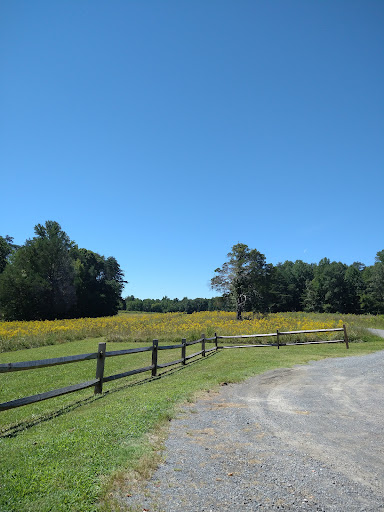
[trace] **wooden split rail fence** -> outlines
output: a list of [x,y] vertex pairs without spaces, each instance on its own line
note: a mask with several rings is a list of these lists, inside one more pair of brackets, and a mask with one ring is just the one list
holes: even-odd
[[[96,368],[96,375],[94,379],[85,382],[14,400],[2,403],[0,403],[0,411],[14,408],[30,404],[88,388],[93,387],[96,395],[102,393],[102,389],[103,383],[145,372],[151,371],[152,378],[157,375],[157,370],[163,368],[178,364],[186,365],[187,361],[200,355],[204,357],[209,353],[218,349],[216,338],[206,338],[204,333],[199,340],[188,342],[184,338],[181,344],[164,346],[159,344],[157,339],[153,340],[152,346],[130,349],[114,351],[106,351],[106,343],[99,343],[97,352],[85,354],[48,359],[4,364],[0,364],[0,373],[29,370],[72,363],[94,359],[97,359]],[[104,372],[105,360],[106,358],[138,353],[148,351],[152,351],[152,365],[105,377]],[[177,349],[181,349],[181,358],[177,360],[162,364],[158,364],[158,352],[164,350]],[[186,348],[197,343],[201,343],[201,350],[186,356]],[[206,342],[216,340],[214,348],[206,349]]]
[[[181,344],[173,345],[159,345],[158,340],[153,340],[152,346],[106,352],[106,343],[99,343],[97,352],[49,359],[0,364],[0,373],[14,372],[67,364],[94,359],[96,359],[96,375],[94,379],[85,382],[6,402],[0,404],[0,411],[6,410],[30,404],[88,388],[94,387],[94,394],[101,394],[103,383],[145,372],[151,371],[152,378],[157,376],[157,370],[179,364],[186,365],[187,361],[200,355],[204,357],[209,353],[221,349],[255,347],[270,347],[277,346],[278,350],[281,346],[329,343],[345,343],[347,350],[349,347],[345,324],[343,328],[279,332],[277,329],[276,333],[233,336],[215,336],[207,339],[203,333],[199,340],[188,342],[184,338]],[[151,365],[141,368],[105,377],[104,370],[106,358],[138,353],[152,351],[152,358]],[[335,331],[344,331],[343,339],[338,340],[316,341],[288,343],[282,343],[279,336],[292,335]],[[218,339],[232,339],[265,338],[267,337],[276,337],[276,343],[260,344],[248,344],[224,346],[218,346]],[[162,364],[158,364],[158,351],[181,348],[181,358]],[[201,343],[201,350],[187,356],[186,351],[187,346]],[[206,342],[214,343],[214,347],[207,349]]]
[[[309,330],[291,331],[281,331],[277,330],[276,333],[233,336],[218,336],[219,339],[236,339],[240,338],[244,339],[251,338],[257,338],[276,337],[276,343],[260,344],[248,344],[225,346],[218,347],[223,349],[236,348],[259,347],[270,347],[277,346],[278,350],[282,346],[306,345],[313,344],[338,343],[345,343],[348,350],[349,348],[349,342],[345,325],[341,328]],[[333,340],[294,342],[285,343],[280,341],[280,336],[289,335],[296,335],[327,332],[336,332],[338,331],[343,332],[343,339]]]

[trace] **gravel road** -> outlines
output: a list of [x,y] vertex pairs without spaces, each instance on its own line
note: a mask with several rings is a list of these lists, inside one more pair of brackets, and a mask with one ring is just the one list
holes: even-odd
[[142,490],[125,500],[131,510],[156,512],[222,512],[271,510],[341,512],[384,511],[384,351],[365,356],[328,359],[289,369],[274,370],[248,380],[241,384],[223,386],[218,393],[209,393],[195,404],[184,405],[177,419],[171,421],[169,437],[166,442],[165,461]]

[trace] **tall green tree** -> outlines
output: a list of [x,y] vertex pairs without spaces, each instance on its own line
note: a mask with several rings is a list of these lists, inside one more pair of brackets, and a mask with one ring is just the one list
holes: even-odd
[[360,262],[355,262],[348,267],[345,273],[344,279],[346,284],[346,306],[348,310],[348,313],[356,314],[360,314],[362,311],[362,298],[365,294],[366,286],[364,278],[365,265]]
[[309,282],[308,280],[304,297],[305,311],[340,313],[358,313],[360,308],[360,295],[363,285],[361,277],[360,263],[356,263],[349,267],[345,264],[341,262],[331,261],[327,258],[323,258],[318,265],[314,265],[314,278]]
[[365,312],[376,314],[384,314],[384,250],[377,252],[374,265],[365,269],[364,276],[366,284],[366,289],[362,299],[362,307]]
[[43,225],[39,224],[34,227],[35,237],[29,240],[13,254],[6,253],[7,262],[3,271],[0,275],[0,310],[5,318],[11,320],[53,319],[59,318],[87,316],[92,317],[116,314],[120,305],[122,289],[125,283],[123,273],[116,259],[112,257],[106,258],[86,249],[78,249],[56,221],[48,221]]
[[11,254],[19,247],[14,244],[13,243],[13,238],[7,235],[4,237],[0,236],[0,273],[4,272],[5,267],[7,264],[11,255]]
[[116,314],[118,310],[121,298],[121,293],[125,282],[123,273],[116,259],[112,257],[106,258],[92,251],[86,249],[74,247],[70,253],[74,261],[75,275],[76,304],[72,312],[72,316],[85,317],[111,316]]
[[306,290],[307,282],[312,280],[314,276],[313,265],[298,260],[294,262],[288,260],[283,263],[279,263],[274,267],[273,271],[271,295],[272,299],[272,307],[273,311],[302,311],[304,295]]
[[211,287],[227,296],[231,297],[236,305],[237,319],[242,320],[242,313],[244,310],[265,311],[268,307],[269,282],[272,269],[271,265],[266,263],[266,259],[264,255],[255,249],[250,249],[246,244],[238,243],[232,247],[232,251],[227,254],[228,260],[220,267],[215,270],[215,275],[211,280]]
[[73,263],[69,253],[72,242],[56,221],[48,221],[43,225],[39,224],[35,226],[35,238],[26,241],[25,245],[14,253],[0,278],[0,305],[5,318],[25,320],[38,319],[52,319],[66,317],[76,301],[74,282],[74,275]]

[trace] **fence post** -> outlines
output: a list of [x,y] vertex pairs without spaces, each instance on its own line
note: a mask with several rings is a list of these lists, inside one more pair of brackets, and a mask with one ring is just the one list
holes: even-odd
[[344,339],[346,346],[347,349],[349,349],[349,343],[347,334],[346,327],[347,326],[343,325],[344,333]]
[[217,352],[218,349],[218,341],[217,334],[215,331],[215,346]]
[[182,360],[182,364],[185,365],[186,363],[186,339],[182,339],[182,355],[181,353]]
[[98,353],[97,362],[96,375],[96,379],[100,379],[99,380],[95,385],[94,392],[94,394],[100,394],[102,393],[102,389],[104,370],[105,360],[106,344],[107,343],[103,342],[98,344]]
[[279,339],[279,331],[277,328],[277,344],[278,350],[280,348]]
[[152,355],[152,376],[156,376],[157,374],[157,366],[158,346],[158,340],[156,339],[153,340]]
[[205,333],[201,334],[202,342],[202,356],[204,357],[206,356],[205,349],[205,334],[203,334]]

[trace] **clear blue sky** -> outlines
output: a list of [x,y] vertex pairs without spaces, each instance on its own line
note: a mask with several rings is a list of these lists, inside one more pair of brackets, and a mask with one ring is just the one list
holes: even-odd
[[124,293],[141,297],[211,297],[209,281],[234,243],[241,242],[264,253],[269,263],[299,259],[314,263],[325,257],[350,264],[355,260],[372,265],[377,251],[384,249],[384,0],[190,0],[54,0],[1,0],[0,13],[0,236],[11,235],[19,245],[33,236],[33,225],[55,219],[78,245],[118,260],[129,282]]

